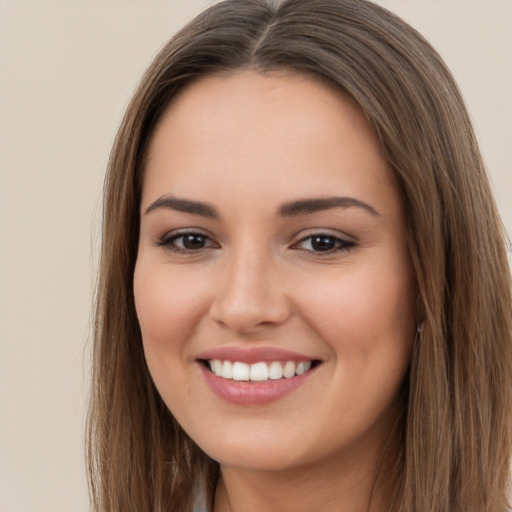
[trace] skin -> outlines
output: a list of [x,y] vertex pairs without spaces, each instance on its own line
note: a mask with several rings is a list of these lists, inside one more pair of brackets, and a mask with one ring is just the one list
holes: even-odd
[[[162,398],[185,430],[207,454],[220,463],[221,475],[216,495],[215,512],[288,511],[386,511],[393,482],[388,473],[396,457],[396,426],[400,410],[399,392],[407,367],[415,334],[416,288],[406,240],[404,214],[400,194],[373,130],[358,108],[339,92],[313,79],[289,73],[243,71],[233,74],[203,78],[186,88],[166,111],[151,140],[143,185],[140,238],[134,281],[136,307],[149,369]],[[305,383],[283,398],[265,405],[242,405],[225,402],[208,388],[196,356],[203,351],[221,347],[279,347],[322,361]],[[368,206],[344,205],[291,216],[278,213],[283,204],[299,200],[334,196],[354,198]],[[181,211],[154,201],[171,196],[208,204],[218,212],[217,218]],[[184,231],[203,235],[195,249],[183,249],[183,238],[171,238]],[[312,235],[327,234],[334,249],[322,253],[312,242]]]

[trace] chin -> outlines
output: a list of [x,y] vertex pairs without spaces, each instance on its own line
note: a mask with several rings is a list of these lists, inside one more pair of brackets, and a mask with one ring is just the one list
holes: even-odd
[[279,471],[293,468],[299,465],[308,458],[306,444],[300,442],[300,432],[296,430],[290,436],[290,430],[272,426],[269,421],[266,425],[249,425],[245,422],[241,422],[246,424],[241,427],[215,431],[210,430],[199,432],[191,432],[192,438],[201,449],[210,457],[223,466],[258,471]]
[[234,467],[245,470],[250,471],[272,472],[283,471],[299,467],[301,457],[296,451],[290,450],[277,449],[273,446],[263,447],[259,445],[248,446],[244,444],[239,445],[235,443],[228,446],[214,448],[206,453],[223,467]]

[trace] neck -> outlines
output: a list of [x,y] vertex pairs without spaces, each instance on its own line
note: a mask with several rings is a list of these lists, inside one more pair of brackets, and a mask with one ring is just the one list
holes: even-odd
[[[308,465],[298,468],[276,471],[255,471],[225,466],[221,466],[220,475],[215,497],[214,512],[297,512],[309,512],[317,509],[322,504],[321,512],[389,512],[392,508],[393,494],[398,484],[397,465],[399,450],[398,438],[394,434],[384,445],[358,450],[323,461],[321,466]],[[360,453],[366,454],[361,458]]]

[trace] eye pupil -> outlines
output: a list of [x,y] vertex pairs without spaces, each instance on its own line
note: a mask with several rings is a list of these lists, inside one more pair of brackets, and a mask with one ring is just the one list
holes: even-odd
[[334,238],[329,236],[322,235],[318,235],[311,238],[311,244],[312,248],[316,251],[328,251],[334,249],[336,246],[336,242]]
[[205,247],[205,238],[203,235],[195,234],[188,234],[183,236],[183,244],[184,248],[189,249],[199,249]]

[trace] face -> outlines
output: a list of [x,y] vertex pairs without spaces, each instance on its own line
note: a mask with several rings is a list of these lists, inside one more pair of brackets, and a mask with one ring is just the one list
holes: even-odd
[[307,467],[358,456],[382,446],[397,416],[398,393],[407,367],[415,329],[416,290],[406,240],[404,216],[399,191],[383,157],[377,137],[357,107],[339,93],[309,78],[285,73],[260,74],[246,71],[235,74],[203,78],[186,89],[166,111],[151,140],[143,184],[140,237],[134,280],[135,301],[149,370],[162,398],[183,428],[207,454],[227,467],[267,470]]

